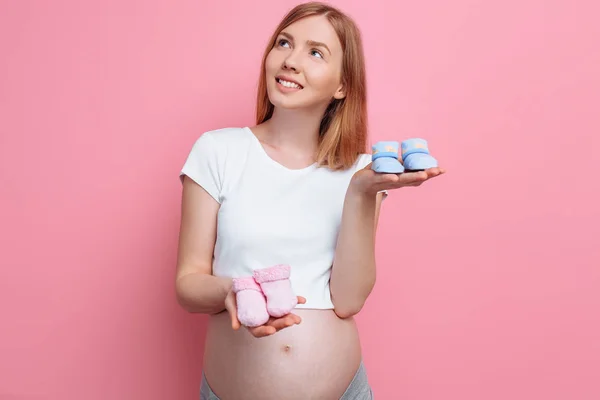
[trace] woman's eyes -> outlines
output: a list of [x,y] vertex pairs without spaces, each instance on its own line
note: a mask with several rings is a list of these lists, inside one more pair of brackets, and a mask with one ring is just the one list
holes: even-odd
[[[282,47],[289,46],[290,46],[290,44],[288,40],[284,39],[281,39],[278,41],[278,45]],[[319,51],[314,49],[310,51],[310,54],[315,56],[316,57],[323,58],[323,54]]]
[[311,54],[316,53],[316,57],[317,56],[321,58],[323,58],[323,57],[322,53],[317,50],[311,50]]

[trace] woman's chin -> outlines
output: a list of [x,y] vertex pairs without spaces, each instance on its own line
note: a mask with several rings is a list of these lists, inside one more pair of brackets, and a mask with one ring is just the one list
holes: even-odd
[[284,110],[315,110],[315,112],[321,112],[325,110],[328,104],[324,102],[314,101],[307,101],[307,99],[295,99],[291,97],[287,97],[275,95],[273,96],[269,96],[269,100],[273,105],[276,108]]
[[294,99],[286,98],[281,98],[278,96],[270,97],[270,101],[274,106],[274,107],[279,109],[294,110],[301,109],[309,107],[305,102],[301,102]]

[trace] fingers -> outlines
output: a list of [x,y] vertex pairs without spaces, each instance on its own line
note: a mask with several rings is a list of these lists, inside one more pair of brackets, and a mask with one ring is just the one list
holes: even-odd
[[293,314],[289,314],[284,317],[276,319],[272,319],[264,325],[256,327],[249,327],[248,329],[252,335],[258,338],[267,336],[272,335],[281,330],[299,323],[302,321],[299,316]]
[[230,313],[231,315],[231,319],[232,327],[234,330],[238,330],[241,326],[241,324],[238,319],[235,313]]
[[402,175],[403,174],[392,174],[383,173],[375,175],[374,179],[376,184],[390,184],[397,183]]
[[237,317],[237,304],[235,295],[231,290],[227,295],[225,302],[225,307],[228,312],[230,316],[232,328],[237,331],[241,326],[241,324]]
[[419,186],[427,180],[429,179],[429,174],[425,171],[419,171],[421,172],[408,173],[412,175],[407,176],[406,186]]
[[264,325],[257,327],[246,327],[252,335],[258,338],[267,336],[275,334],[275,333],[284,329],[301,323],[302,319],[298,315],[290,313],[283,317],[279,318],[272,318]]
[[292,314],[289,314],[281,318],[275,319],[266,324],[273,327],[278,331],[296,324],[299,324],[301,321],[300,317],[296,315]]
[[249,327],[248,329],[252,335],[258,338],[259,338],[271,335],[277,332],[277,329],[271,326],[267,325],[261,325],[263,326],[253,327]]
[[441,168],[435,167],[437,168],[431,168],[424,171],[425,172],[427,173],[429,178],[430,178],[441,175],[441,174],[445,173],[445,170]]
[[378,177],[378,181],[375,187],[377,191],[384,190],[395,189],[407,186],[415,186],[419,185],[423,182],[428,179],[427,173],[423,172],[405,172],[400,174],[386,174]]
[[383,190],[394,189],[409,186],[414,187],[419,186],[426,181],[445,173],[445,169],[437,168],[431,168],[424,171],[406,172],[399,174],[383,174],[378,177],[379,184],[377,190]]
[[[300,316],[290,313],[280,318],[270,318],[266,324],[256,327],[246,327],[250,333],[254,336],[258,338],[264,337],[272,335],[281,330],[292,326],[298,324],[300,324],[302,320]],[[307,299],[301,296],[297,296],[298,304],[305,304]],[[235,319],[236,323],[239,329],[240,324],[236,317]],[[232,316],[232,327],[234,323]]]

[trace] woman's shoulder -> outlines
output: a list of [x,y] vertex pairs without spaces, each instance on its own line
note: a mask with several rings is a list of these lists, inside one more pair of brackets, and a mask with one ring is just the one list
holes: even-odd
[[247,152],[251,142],[251,138],[246,128],[238,127],[227,127],[202,132],[195,138],[188,158],[191,160],[202,160],[213,165],[216,164],[223,166],[227,160],[237,157]]
[[225,128],[220,128],[206,131],[201,134],[201,137],[206,136],[211,138],[219,143],[239,143],[240,140],[249,139],[249,133],[246,127],[223,127]]
[[227,189],[227,183],[231,178],[232,174],[235,176],[243,163],[239,160],[243,160],[251,144],[251,138],[246,128],[236,127],[227,127],[202,132],[196,137],[179,176],[186,175],[202,185],[217,201],[221,201],[223,191]]
[[229,155],[237,156],[241,153],[247,152],[252,140],[251,134],[246,127],[226,127],[205,131],[201,133],[196,137],[193,147],[201,150],[204,152],[215,152],[219,158],[225,158]]

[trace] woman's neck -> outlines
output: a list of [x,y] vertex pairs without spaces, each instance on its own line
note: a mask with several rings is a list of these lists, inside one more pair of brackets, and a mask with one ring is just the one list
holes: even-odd
[[284,151],[290,151],[299,154],[314,155],[318,146],[319,138],[319,130],[322,117],[322,112],[315,112],[315,110],[288,110],[275,108],[271,118],[263,124],[265,129],[265,135],[264,139],[272,146],[280,149]]

